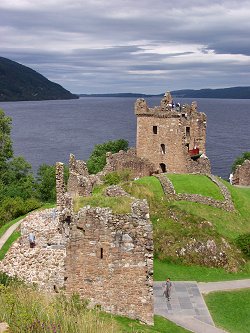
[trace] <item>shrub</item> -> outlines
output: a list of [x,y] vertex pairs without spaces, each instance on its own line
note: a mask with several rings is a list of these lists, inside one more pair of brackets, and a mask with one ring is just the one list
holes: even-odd
[[241,235],[236,239],[236,243],[243,253],[249,258],[250,258],[250,233],[246,233],[246,234]]
[[235,171],[238,165],[242,165],[243,164],[245,160],[250,160],[250,152],[245,152],[241,155],[243,156],[237,157],[232,166],[232,172],[236,172]]
[[125,152],[128,148],[128,141],[127,141],[123,139],[119,139],[119,140],[104,142],[106,143],[95,145],[93,152],[92,152],[90,157],[87,162],[88,171],[93,174],[95,174],[102,170],[106,164],[106,154],[107,152],[116,153],[120,151],[121,150],[125,150]]
[[130,170],[125,170],[127,169],[116,172],[112,172],[108,174],[103,177],[104,183],[107,185],[114,185],[118,184],[123,181],[128,181],[130,178]]

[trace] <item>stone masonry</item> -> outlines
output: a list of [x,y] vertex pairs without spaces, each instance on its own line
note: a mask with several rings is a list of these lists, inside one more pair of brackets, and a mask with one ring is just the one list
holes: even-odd
[[250,160],[245,160],[242,165],[239,165],[233,175],[233,185],[250,186]]
[[72,223],[67,248],[65,279],[65,286],[67,294],[79,293],[81,297],[89,300],[92,305],[100,305],[103,310],[116,314],[125,315],[134,319],[138,319],[149,324],[153,324],[153,281],[152,277],[153,271],[153,249],[152,226],[149,220],[148,206],[146,201],[137,200],[133,202],[131,214],[121,215],[115,215],[107,208],[94,208],[86,207],[80,210]]
[[[135,113],[137,117],[137,140],[136,147],[137,157],[146,158],[155,165],[155,168],[160,172],[193,173],[191,172],[211,173],[210,163],[205,154],[206,152],[205,146],[206,142],[206,115],[197,111],[197,104],[193,101],[191,105],[175,106],[171,95],[168,91],[162,100],[160,105],[150,109],[144,99],[138,99],[135,104]],[[190,152],[198,147],[201,156],[194,159],[190,158]]]
[[127,151],[121,151],[117,153],[113,154],[111,153],[107,153],[106,158],[107,165],[104,168],[103,173],[109,173],[115,171],[129,170],[130,172],[131,178],[142,177],[151,175],[157,171],[153,163],[146,158],[137,157],[135,148],[131,148]]
[[[125,315],[134,319],[138,319],[148,324],[153,324],[153,244],[152,225],[149,218],[149,209],[146,200],[139,200],[132,198],[131,214],[113,214],[109,208],[92,208],[88,206],[83,208],[77,213],[73,213],[73,201],[69,193],[65,193],[63,183],[63,169],[62,164],[58,162],[56,171],[57,187],[57,196],[62,199],[57,202],[64,204],[58,207],[58,217],[61,225],[59,229],[67,240],[66,247],[66,255],[64,281],[65,292],[71,294],[77,292],[81,297],[89,300],[91,305],[99,305],[105,310],[115,314]],[[125,196],[124,192],[117,187],[112,187],[106,191],[108,196]]]

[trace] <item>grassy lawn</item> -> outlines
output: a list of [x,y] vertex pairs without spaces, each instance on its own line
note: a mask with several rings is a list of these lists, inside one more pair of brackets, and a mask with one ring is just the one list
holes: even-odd
[[225,329],[231,333],[243,333],[250,332],[250,289],[245,289],[240,291],[220,292],[214,292],[209,294],[205,296],[205,300],[216,326],[221,327]]
[[219,200],[224,200],[224,199],[218,186],[214,183],[207,177],[203,175],[180,174],[167,174],[167,177],[170,179],[174,186],[176,193],[180,193],[199,194],[204,196],[213,198]]
[[246,188],[237,188],[225,182],[229,189],[231,193],[232,197],[236,210],[235,212],[227,212],[221,209],[220,209],[197,203],[187,202],[185,201],[173,202],[173,205],[179,208],[184,211],[206,219],[211,222],[216,228],[217,232],[221,234],[224,237],[234,240],[238,236],[244,233],[250,232],[250,189]]
[[245,266],[243,271],[235,273],[230,273],[220,268],[211,268],[199,266],[191,265],[193,266],[187,266],[179,264],[166,262],[158,260],[159,259],[154,259],[154,281],[165,281],[167,276],[170,276],[173,281],[187,281],[208,282],[223,281],[241,279],[246,279],[250,278],[250,262]]
[[114,316],[114,319],[118,322],[120,330],[116,333],[187,333],[191,331],[187,330],[160,316],[154,316],[154,326],[150,326],[141,324],[137,321],[128,319],[129,318],[124,317],[120,317]]

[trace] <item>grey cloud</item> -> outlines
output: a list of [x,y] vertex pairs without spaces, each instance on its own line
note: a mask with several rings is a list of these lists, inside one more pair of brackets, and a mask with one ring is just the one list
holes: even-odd
[[[176,1],[150,0],[139,1],[125,0],[111,0],[107,3],[98,1],[59,1],[54,5],[48,5],[46,0],[41,6],[35,5],[25,10],[0,8],[0,27],[7,35],[2,35],[1,55],[29,66],[66,87],[74,92],[96,92],[100,89],[110,92],[118,90],[123,91],[153,92],[164,91],[165,83],[170,82],[169,90],[196,86],[201,87],[227,86],[234,82],[238,85],[249,84],[249,67],[250,61],[233,58],[229,60],[227,56],[240,54],[250,56],[249,30],[250,24],[245,18],[250,8],[249,0],[236,1],[226,0],[214,1],[210,4],[204,0]],[[225,59],[209,58],[212,49],[215,54],[225,55]]]

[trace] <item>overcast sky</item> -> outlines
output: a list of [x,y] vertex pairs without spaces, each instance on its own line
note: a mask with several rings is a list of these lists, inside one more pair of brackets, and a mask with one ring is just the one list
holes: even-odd
[[197,0],[70,0],[0,0],[0,55],[30,67],[74,93],[140,92],[145,93],[160,93],[165,91],[189,88],[213,88],[250,85],[250,0],[223,0],[219,1]]

